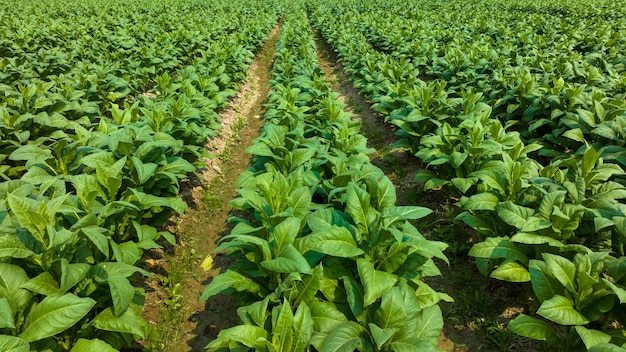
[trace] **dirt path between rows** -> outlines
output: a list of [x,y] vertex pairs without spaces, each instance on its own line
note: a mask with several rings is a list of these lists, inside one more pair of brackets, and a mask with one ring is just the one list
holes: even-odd
[[270,72],[274,57],[275,45],[280,33],[280,23],[272,31],[266,44],[256,56],[248,71],[247,79],[241,86],[240,92],[220,114],[223,129],[218,137],[211,140],[207,147],[213,158],[206,160],[207,167],[198,172],[198,177],[187,178],[181,195],[190,207],[183,216],[173,219],[168,230],[176,234],[178,239],[177,245],[164,251],[153,251],[147,254],[146,267],[156,275],[145,283],[147,298],[142,316],[159,331],[160,341],[148,340],[143,343],[144,349],[152,351],[203,351],[207,343],[216,337],[220,330],[233,326],[238,322],[234,302],[230,296],[219,295],[204,303],[198,301],[208,281],[230,266],[230,260],[221,256],[215,256],[211,270],[205,271],[200,265],[215,247],[218,239],[229,232],[228,218],[231,209],[227,203],[236,197],[235,179],[248,167],[250,156],[244,151],[260,133],[263,125],[261,117],[264,112],[263,106],[269,94]]

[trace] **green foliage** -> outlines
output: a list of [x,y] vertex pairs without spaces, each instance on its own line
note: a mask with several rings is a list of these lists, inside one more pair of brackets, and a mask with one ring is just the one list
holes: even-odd
[[445,294],[436,292],[422,281],[422,277],[440,274],[431,258],[447,260],[442,251],[447,247],[443,243],[426,240],[409,221],[421,218],[431,213],[429,209],[413,206],[396,206],[395,188],[381,170],[370,164],[364,137],[359,134],[359,122],[352,121],[323,78],[317,63],[314,41],[302,7],[296,6],[284,19],[273,71],[275,92],[271,95],[263,134],[248,151],[253,153],[253,166],[238,179],[240,196],[231,202],[232,207],[246,212],[247,217],[230,219],[236,224],[230,234],[224,237],[216,251],[224,250],[238,258],[228,270],[209,283],[202,296],[203,301],[218,293],[228,293],[237,296],[241,305],[238,312],[243,324],[223,331],[207,348],[213,351],[233,349],[268,351],[279,350],[302,351],[314,348],[320,351],[374,350],[379,351],[414,350],[435,351],[443,323],[438,301],[451,299]]

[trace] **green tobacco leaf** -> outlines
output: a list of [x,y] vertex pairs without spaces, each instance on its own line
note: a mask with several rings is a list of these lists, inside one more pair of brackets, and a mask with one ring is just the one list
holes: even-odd
[[624,347],[620,347],[614,344],[608,343],[602,343],[596,345],[589,349],[588,348],[588,352],[626,352],[626,348]]
[[311,200],[312,196],[309,187],[303,186],[298,188],[297,188],[290,193],[287,199],[287,205],[293,209],[293,213],[295,217],[302,219],[309,213],[309,209],[311,205]]
[[383,209],[387,207],[391,207],[395,205],[397,200],[395,187],[391,181],[387,177],[383,177],[377,184],[376,191],[376,208],[379,210]]
[[307,273],[311,273],[311,268],[308,262],[296,248],[292,245],[288,243],[279,254],[277,258],[261,262],[260,265],[265,269],[280,273],[293,273],[291,272]]
[[304,275],[303,279],[296,286],[297,291],[297,295],[293,301],[295,307],[302,303],[308,302],[314,299],[321,286],[324,273],[323,272],[323,268],[321,263],[315,267],[311,270],[311,275]]
[[272,313],[273,317],[277,315],[277,310],[281,310],[277,318],[273,321],[272,338],[272,344],[276,347],[278,351],[288,351],[291,347],[294,336],[293,333],[293,326],[294,316],[291,307],[285,297],[282,305],[274,308]]
[[509,260],[506,260],[501,264],[492,272],[490,276],[497,279],[510,282],[526,282],[530,281],[530,275],[527,269],[522,265],[517,262]]
[[303,302],[299,304],[294,317],[293,329],[294,337],[290,351],[296,352],[299,351],[306,351],[309,347],[311,338],[314,332],[314,324],[312,318],[310,307],[305,303]]
[[517,229],[521,229],[525,226],[527,219],[531,217],[534,213],[533,209],[520,206],[510,201],[498,203],[495,209],[499,217],[503,220],[508,224],[517,228]]
[[555,296],[543,302],[536,313],[545,318],[562,325],[583,325],[589,322],[582,314],[575,310],[570,300],[565,297],[556,294]]
[[95,328],[103,330],[124,333],[128,333],[142,338],[146,338],[141,322],[142,318],[135,313],[133,309],[127,309],[121,316],[117,317],[114,315],[112,309],[109,307],[101,312],[93,319],[92,323]]
[[364,310],[363,301],[364,303],[364,290],[361,284],[353,278],[349,276],[344,276],[342,282],[343,280],[344,287],[346,294],[346,298],[353,314],[357,319],[361,316]]
[[383,226],[387,227],[397,222],[408,220],[419,219],[432,213],[432,210],[424,207],[416,206],[393,206],[391,207],[387,207],[383,209],[381,214],[384,220],[384,224]]
[[574,264],[566,258],[556,255],[548,253],[542,253],[544,260],[553,276],[569,291],[575,294],[576,292],[576,285],[575,281],[576,273],[576,268]]
[[490,237],[483,242],[475,244],[469,251],[469,255],[472,256],[482,258],[498,258],[509,259],[514,261],[518,261],[522,263],[528,263],[529,259],[525,253],[521,251],[520,247],[505,237]]
[[0,235],[0,258],[17,258],[15,259],[27,258],[35,254],[23,245],[21,241],[15,236],[11,235]]
[[427,342],[433,347],[437,346],[438,339],[443,328],[444,323],[441,310],[438,305],[434,305],[422,309],[418,316],[416,333],[414,337]]
[[[267,341],[268,337],[268,332],[261,327],[249,325],[239,325],[237,326],[220,331],[218,339],[214,340],[205,347],[208,349],[222,347],[219,345],[225,341],[235,341],[243,345],[254,349],[258,343],[257,341]],[[225,347],[229,347],[228,343]]]
[[44,272],[39,275],[31,279],[27,282],[22,285],[21,288],[27,289],[35,293],[40,294],[46,296],[54,296],[59,295],[65,293],[59,287],[59,283],[55,280],[51,273],[47,272]]
[[373,263],[367,259],[359,258],[357,262],[358,273],[364,288],[364,307],[366,307],[373,303],[381,297],[384,292],[394,286],[397,280],[396,275],[383,271],[375,270]]
[[344,322],[331,331],[326,338],[321,348],[320,352],[352,352],[359,347],[363,345],[362,340],[366,338],[367,330],[356,322]]
[[609,343],[611,339],[611,336],[599,331],[591,329],[587,329],[582,326],[575,326],[576,331],[581,338],[587,349],[589,349],[596,345],[605,343]]
[[510,322],[508,328],[515,332],[516,334],[533,339],[542,341],[546,341],[551,344],[557,346],[561,344],[561,340],[550,324],[541,320],[523,314],[521,314]]
[[463,210],[491,210],[491,211],[495,210],[497,204],[499,200],[497,196],[491,193],[481,193],[474,195],[467,199],[462,205]]
[[301,239],[300,246],[303,252],[306,252],[312,250],[328,255],[339,257],[354,257],[365,253],[362,249],[358,247],[356,242],[352,234],[348,229],[344,227],[333,226],[327,228],[323,231],[319,232],[315,232]]
[[309,304],[311,311],[311,315],[313,323],[314,332],[320,332],[312,337],[311,342],[316,349],[319,350],[325,337],[338,326],[347,321],[346,315],[337,309],[332,303],[319,301],[313,301]]
[[113,312],[116,317],[120,317],[128,308],[130,303],[134,297],[135,291],[129,280],[127,278],[117,275],[119,276],[111,276],[107,281],[110,290],[111,296],[113,303]]
[[101,352],[115,352],[119,350],[117,350],[107,343],[101,340],[97,339],[83,339],[81,338],[75,343],[70,352],[92,352],[96,351]]
[[463,194],[467,192],[478,180],[478,178],[476,177],[471,177],[465,178],[457,177],[451,179],[452,184]]
[[372,336],[379,350],[381,349],[383,345],[389,341],[396,331],[396,328],[384,328],[386,329],[381,328],[375,324],[369,323],[368,325],[370,333]]
[[273,253],[277,254],[281,252],[286,245],[292,245],[299,232],[300,228],[300,219],[293,217],[289,217],[273,228],[270,232],[269,242],[272,249]]
[[108,239],[105,234],[106,234],[108,230],[103,228],[96,225],[86,227],[80,229],[86,237],[91,241],[102,254],[108,259],[110,258],[109,253],[109,243]]
[[538,299],[542,302],[551,298],[558,294],[562,293],[563,289],[557,280],[550,275],[550,271],[548,266],[545,262],[537,260],[531,260],[529,264],[529,271],[532,287]]
[[229,269],[216,277],[208,284],[200,298],[201,303],[205,301],[209,298],[219,293],[221,293],[231,288],[233,288],[240,292],[244,290],[253,293],[259,292],[261,288],[259,284],[235,271]]
[[538,235],[534,233],[518,232],[510,238],[512,242],[528,244],[548,244],[554,247],[562,247],[565,245],[560,241],[550,237]]
[[71,294],[66,294],[62,296],[50,296],[45,298],[33,309],[29,313],[26,317],[22,333],[19,336],[23,339],[30,342],[37,341],[57,334],[69,328],[75,324],[89,312],[96,302],[89,298],[81,298]]
[[15,328],[14,313],[9,302],[5,296],[0,299],[0,329],[8,328],[13,329]]
[[613,292],[618,298],[620,302],[620,304],[622,304],[626,303],[626,290],[623,288],[619,287],[610,281],[604,278],[602,278],[602,282],[604,282]]
[[26,273],[23,269],[16,265],[4,263],[0,263],[0,287],[5,287],[9,294],[7,298],[12,306],[16,306],[20,309],[24,309],[30,302],[32,295],[28,290],[22,288],[22,285],[26,283],[30,280]]
[[369,229],[368,216],[370,205],[370,195],[365,191],[353,183],[350,183],[347,188],[346,197],[346,211],[352,218],[354,222],[363,233],[367,234]]
[[52,157],[52,153],[50,149],[41,148],[32,144],[27,144],[20,147],[14,151],[9,155],[9,160],[22,161],[26,161],[30,164],[35,163],[42,162]]
[[7,352],[30,352],[30,344],[26,341],[18,337],[6,335],[0,335],[0,351]]

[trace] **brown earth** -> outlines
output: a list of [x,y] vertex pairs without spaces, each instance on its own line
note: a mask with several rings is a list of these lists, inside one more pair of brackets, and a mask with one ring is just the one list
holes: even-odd
[[228,219],[231,211],[228,202],[237,196],[235,180],[248,166],[250,155],[244,151],[261,132],[263,122],[260,117],[264,111],[263,105],[269,94],[270,71],[280,30],[280,24],[273,29],[266,44],[255,58],[249,69],[246,81],[242,83],[240,92],[220,114],[223,129],[219,137],[213,139],[207,144],[208,151],[216,157],[206,160],[206,167],[183,183],[181,196],[187,201],[189,208],[182,217],[172,218],[168,230],[176,234],[179,241],[175,247],[146,253],[146,266],[155,276],[145,282],[147,296],[143,316],[161,335],[160,341],[146,341],[142,343],[145,350],[160,351],[203,351],[207,343],[216,337],[219,331],[235,325],[237,318],[233,298],[221,294],[201,304],[199,298],[207,283],[231,264],[231,260],[223,256],[211,256],[212,268],[206,272],[200,266],[216,246],[216,242],[230,230]]

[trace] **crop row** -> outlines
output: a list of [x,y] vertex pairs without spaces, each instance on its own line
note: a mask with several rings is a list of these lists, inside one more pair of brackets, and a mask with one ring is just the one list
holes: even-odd
[[262,136],[247,150],[254,155],[252,167],[238,178],[239,196],[230,205],[246,214],[231,219],[236,225],[216,249],[236,256],[236,261],[208,285],[202,296],[203,301],[219,293],[235,295],[239,303],[238,314],[243,324],[222,331],[208,346],[209,350],[302,351],[314,349],[320,351],[435,351],[443,322],[437,302],[451,298],[435,291],[422,281],[424,277],[441,274],[431,258],[436,257],[447,260],[442,252],[447,245],[425,239],[409,221],[430,214],[430,209],[414,206],[397,206],[394,186],[381,170],[371,164],[367,155],[366,138],[359,134],[360,122],[354,120],[324,79],[317,60],[315,43],[303,6],[295,5],[285,16],[277,48],[271,85],[274,91],[270,97]]
[[[34,77],[27,85],[3,86],[0,95],[0,176],[7,181],[0,183],[0,350],[110,351],[119,349],[140,338],[158,338],[158,333],[140,317],[146,295],[143,289],[132,285],[139,275],[150,275],[139,267],[143,250],[162,247],[156,242],[175,244],[176,239],[171,233],[157,230],[174,212],[182,213],[186,206],[178,196],[179,181],[195,170],[207,139],[219,126],[216,111],[225,105],[238,80],[244,77],[253,52],[268,35],[278,18],[279,4],[257,3],[255,15],[242,18],[241,27],[221,41],[220,55],[192,53],[199,56],[177,70],[166,70],[154,78],[154,96],[111,106],[110,116],[101,114],[98,108],[86,111],[81,108],[102,102],[84,97],[89,89],[78,84],[74,76],[61,74],[50,82]],[[187,17],[186,11],[176,12],[185,6],[171,6],[170,16]],[[192,36],[204,24],[193,21],[185,35]],[[57,25],[80,29],[66,22],[74,16],[56,18]],[[96,11],[93,3],[86,4],[77,1],[77,9]],[[103,86],[96,86],[99,94],[116,93]],[[130,6],[139,17],[142,2]],[[115,3],[121,14],[126,11],[120,3]],[[38,12],[42,19],[48,12]]]
[[[397,39],[396,27],[383,25],[386,19],[407,5],[398,3],[373,4],[383,10],[371,16],[350,0],[309,4],[314,23],[337,53],[357,86],[374,104],[374,109],[400,128],[404,146],[412,149],[428,167],[416,176],[428,189],[443,186],[461,198],[458,204],[462,211],[458,218],[483,235],[484,241],[473,246],[469,255],[476,256],[480,271],[500,280],[530,283],[529,291],[540,304],[530,315],[521,315],[508,326],[519,334],[546,342],[565,350],[619,351],[626,342],[623,329],[626,298],[623,263],[626,210],[622,202],[626,192],[621,177],[625,173],[618,164],[604,163],[604,158],[617,162],[622,150],[593,124],[587,131],[595,131],[607,139],[592,139],[581,122],[591,115],[596,119],[611,107],[611,114],[598,124],[610,125],[624,118],[623,94],[617,89],[577,82],[564,83],[559,71],[552,71],[551,81],[564,89],[553,94],[562,98],[573,91],[600,99],[588,106],[586,97],[563,112],[556,106],[544,106],[545,114],[553,114],[552,137],[527,135],[509,131],[513,123],[500,115],[497,101],[482,93],[487,91],[485,77],[467,77],[458,72],[448,78],[452,83],[437,78],[427,83],[419,78],[423,68],[430,75],[438,75],[432,63],[426,68],[418,64],[423,56],[415,59],[390,47],[382,51],[373,46],[367,33],[379,31],[378,38]],[[608,81],[623,73],[619,61],[614,61]],[[510,89],[494,88],[490,94],[524,94]],[[560,136],[579,143],[574,150],[564,149],[572,143],[561,143]],[[506,64],[514,72],[523,68],[512,61]],[[505,109],[512,117],[518,106],[513,104]],[[520,111],[527,115],[536,110],[525,105]],[[473,45],[471,40],[451,42],[457,45]],[[524,83],[516,82],[512,87],[522,91]],[[453,6],[447,10],[461,12],[467,9]],[[567,122],[573,115],[578,124],[572,126]],[[468,66],[466,71],[481,72],[477,67]],[[565,148],[555,154],[555,144]],[[496,72],[487,60],[481,63]],[[531,115],[532,121],[539,121],[541,116]],[[451,46],[455,54],[467,55]],[[547,101],[555,102],[556,97],[546,97]],[[414,42],[422,40],[418,31]],[[533,103],[545,98],[534,96]],[[497,22],[478,22],[488,26]],[[585,137],[595,144],[585,143]],[[393,22],[410,23],[401,19]]]

